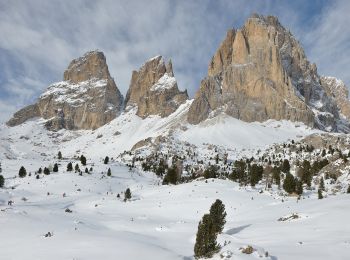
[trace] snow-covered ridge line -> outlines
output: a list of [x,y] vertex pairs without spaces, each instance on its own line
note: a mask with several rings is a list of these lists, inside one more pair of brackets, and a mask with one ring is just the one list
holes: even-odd
[[173,88],[177,83],[176,78],[167,74],[169,73],[165,73],[158,81],[157,83],[153,85],[150,89],[152,91],[161,91]]
[[[54,96],[56,102],[63,103],[63,102],[72,103],[81,103],[86,101],[80,98],[78,98],[85,94],[92,89],[96,89],[99,91],[103,90],[103,89],[107,84],[107,79],[91,79],[91,80],[80,82],[82,83],[75,84],[69,81],[63,81],[55,83],[50,85],[47,89],[39,98],[43,99],[52,95]],[[85,98],[89,98],[88,96]]]

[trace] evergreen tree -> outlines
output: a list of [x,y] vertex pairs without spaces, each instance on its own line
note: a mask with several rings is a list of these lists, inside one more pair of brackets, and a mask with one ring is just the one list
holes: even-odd
[[245,183],[247,180],[246,170],[247,166],[246,162],[242,160],[236,160],[234,163],[234,167],[232,172],[229,177],[231,180],[236,181],[240,183]]
[[130,199],[131,199],[131,192],[129,188],[127,188],[124,195],[124,201],[126,201]]
[[325,186],[323,177],[321,177],[320,181],[319,188],[321,191],[325,191]]
[[252,164],[249,171],[250,177],[250,182],[251,186],[255,186],[262,178],[263,172],[263,167],[261,166],[256,165],[258,164]]
[[350,184],[347,189],[347,193],[350,194]]
[[176,166],[174,166],[170,168],[167,171],[167,173],[163,180],[163,184],[167,184],[171,183],[172,184],[176,184],[178,180],[177,170]]
[[283,188],[286,192],[291,193],[293,193],[295,190],[296,185],[294,176],[292,174],[288,173],[287,173],[283,184]]
[[301,168],[300,169],[300,173],[302,182],[306,184],[310,187],[311,186],[312,176],[311,166],[309,161],[308,160],[304,160]]
[[89,171],[87,167],[85,169],[85,173],[89,173]]
[[215,160],[217,165],[219,162],[219,154],[217,154]]
[[72,171],[73,169],[72,163],[70,161],[67,166],[67,171]]
[[81,163],[84,167],[86,164],[86,157],[83,155],[81,155],[80,160]]
[[318,189],[318,199],[323,199],[323,197],[322,190],[320,189]]
[[303,185],[301,181],[300,180],[296,180],[296,186],[295,190],[298,195],[302,195],[303,193]]
[[326,156],[326,150],[324,149],[323,148],[321,156],[324,157]]
[[58,165],[59,164],[55,163],[53,168],[53,172],[58,172]]
[[107,176],[111,176],[112,174],[111,173],[111,169],[109,168],[108,167]]
[[204,171],[203,176],[206,178],[204,179],[215,178],[217,177],[217,167],[213,165],[210,166]]
[[276,167],[273,167],[272,173],[272,177],[275,184],[280,185],[280,177],[281,173],[280,168],[275,166]]
[[44,169],[44,173],[45,175],[49,175],[50,174],[50,170],[46,167]]
[[284,160],[281,167],[281,171],[285,173],[289,173],[290,171],[290,164],[288,160],[289,159],[284,159]]
[[80,170],[78,163],[76,163],[74,170],[75,168],[75,172],[79,172]]
[[104,160],[104,164],[108,164],[109,162],[109,157],[107,155]]
[[21,167],[19,171],[19,177],[21,178],[25,177],[27,173],[25,168],[22,166]]
[[196,236],[196,240],[194,248],[194,254],[196,258],[205,257],[210,257],[216,252],[219,250],[219,245],[218,245],[216,240],[217,238],[216,227],[214,223],[213,218],[209,215],[211,214],[205,214],[200,222],[199,221],[198,230]]
[[62,154],[60,150],[58,153],[58,159],[61,160],[62,158]]
[[214,228],[216,233],[218,234],[222,232],[226,221],[225,219],[227,214],[225,210],[225,206],[222,202],[221,200],[217,199],[211,206],[210,211],[210,215],[212,218],[215,226]]
[[42,168],[40,167],[38,171],[39,174],[43,173],[42,172]]
[[0,177],[0,188],[3,188],[4,186],[5,180],[3,176],[1,174]]

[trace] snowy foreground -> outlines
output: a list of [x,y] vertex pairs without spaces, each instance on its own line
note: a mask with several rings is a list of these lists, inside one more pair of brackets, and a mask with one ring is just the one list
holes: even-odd
[[[81,176],[73,172],[66,172],[66,161],[61,162],[60,171],[36,180],[34,174],[21,179],[12,177],[17,175],[18,161],[10,159],[3,167],[3,172],[14,173],[5,175],[7,189],[0,189],[0,220],[1,226],[0,239],[1,243],[0,260],[15,259],[48,259],[53,260],[78,259],[192,259],[194,245],[198,222],[217,198],[221,199],[226,206],[227,220],[223,234],[218,239],[221,244],[228,243],[214,258],[219,259],[266,259],[350,259],[350,227],[347,223],[350,218],[350,196],[346,194],[328,197],[319,201],[314,194],[297,202],[295,197],[284,198],[284,202],[276,193],[271,194],[265,191],[260,194],[258,188],[241,188],[234,182],[222,180],[199,180],[175,186],[159,186],[159,179],[151,173],[130,172],[127,168],[114,163],[109,165],[95,164],[93,173]],[[128,187],[132,190],[132,201],[124,202],[116,196]],[[43,162],[21,161],[27,166],[27,171],[33,173]],[[257,249],[252,255],[245,255],[238,249],[250,245]],[[284,221],[277,221],[281,217],[288,216],[296,212],[301,218]],[[112,178],[102,174],[109,166],[112,171]],[[11,207],[6,204],[9,200],[15,201]],[[52,237],[44,237],[49,232],[53,233]],[[68,207],[73,213],[64,212]],[[267,250],[269,257],[264,257]]]

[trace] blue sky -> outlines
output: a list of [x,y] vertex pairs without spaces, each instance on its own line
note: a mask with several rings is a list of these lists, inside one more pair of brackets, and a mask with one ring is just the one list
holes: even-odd
[[176,78],[181,89],[187,89],[191,98],[199,86],[200,80],[205,77],[209,61],[230,27],[239,28],[252,13],[269,14],[278,16],[282,24],[289,29],[302,44],[310,61],[316,63],[320,74],[336,76],[350,85],[349,63],[350,59],[350,1],[346,0],[230,0],[196,0],[192,1],[142,0],[75,1],[63,0],[40,1],[36,0],[0,0],[0,121],[5,121],[18,109],[33,102],[50,83],[62,80],[64,70],[72,59],[80,56],[88,50],[99,49],[105,53],[111,74],[115,79],[117,85],[124,95],[128,88],[132,70],[138,69],[147,59],[159,54],[172,59]]

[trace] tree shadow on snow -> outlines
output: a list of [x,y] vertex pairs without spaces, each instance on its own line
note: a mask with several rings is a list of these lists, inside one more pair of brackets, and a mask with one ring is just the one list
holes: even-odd
[[225,233],[229,235],[233,235],[238,233],[247,228],[251,226],[251,224],[247,224],[249,225],[245,225],[234,228],[232,228],[226,231]]

